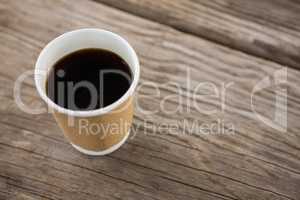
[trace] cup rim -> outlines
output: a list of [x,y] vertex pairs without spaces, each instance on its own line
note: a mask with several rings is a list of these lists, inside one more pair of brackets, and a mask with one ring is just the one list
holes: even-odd
[[[140,67],[138,58],[136,53],[131,45],[124,38],[117,34],[103,29],[91,28],[82,28],[84,29],[79,29],[71,31],[64,33],[52,40],[44,47],[39,55],[35,65],[34,76],[35,82],[38,92],[41,97],[47,104],[49,106],[53,108],[59,112],[70,116],[79,117],[88,117],[99,116],[107,113],[115,109],[123,103],[130,97],[132,96],[137,86],[140,76]],[[80,110],[79,111],[67,109],[58,105],[49,98],[46,94],[38,80],[38,76],[41,75],[40,65],[42,56],[47,53],[47,51],[56,41],[60,40],[65,37],[68,37],[73,34],[80,32],[91,32],[104,33],[109,34],[118,39],[124,44],[129,52],[133,59],[133,70],[132,68],[133,76],[133,80],[129,88],[123,96],[113,103],[105,107],[93,110],[88,110],[84,111]],[[42,73],[45,73],[44,69]]]

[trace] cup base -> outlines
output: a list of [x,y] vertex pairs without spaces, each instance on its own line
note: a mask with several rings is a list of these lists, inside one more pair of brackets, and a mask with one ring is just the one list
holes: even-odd
[[117,150],[118,149],[124,144],[128,137],[130,133],[130,131],[128,131],[128,132],[124,138],[118,143],[107,149],[102,151],[95,151],[87,150],[72,143],[71,144],[75,149],[84,154],[94,156],[103,156],[111,153]]

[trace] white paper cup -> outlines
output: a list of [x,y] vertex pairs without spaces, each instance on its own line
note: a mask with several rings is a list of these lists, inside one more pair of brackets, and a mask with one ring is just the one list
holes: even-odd
[[[65,136],[76,149],[85,154],[92,155],[103,155],[108,154],[116,150],[125,142],[128,137],[133,117],[133,96],[139,80],[140,74],[140,68],[138,58],[135,52],[128,42],[117,34],[105,30],[97,29],[80,29],[74,31],[68,32],[56,38],[46,45],[38,57],[35,68],[35,82],[38,92],[41,97],[53,111],[54,116],[58,124],[61,128]],[[122,97],[112,104],[108,106],[99,109],[87,111],[75,111],[64,108],[53,102],[46,94],[46,82],[49,71],[57,61],[66,55],[78,50],[88,48],[97,48],[111,51],[119,55],[126,61],[130,68],[133,77],[132,82],[128,90]],[[99,131],[97,135],[89,129],[98,125],[106,128]],[[120,127],[119,131],[113,131],[108,127],[113,124]],[[84,122],[85,131],[83,134],[81,123]]]

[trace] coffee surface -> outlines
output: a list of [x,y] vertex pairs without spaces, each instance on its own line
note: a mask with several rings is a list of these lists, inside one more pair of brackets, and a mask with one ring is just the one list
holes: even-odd
[[46,87],[48,97],[59,106],[72,110],[92,110],[101,108],[110,105],[122,97],[129,88],[132,80],[132,75],[128,64],[118,55],[109,51],[101,49],[82,49],[69,54],[57,61],[49,72]]

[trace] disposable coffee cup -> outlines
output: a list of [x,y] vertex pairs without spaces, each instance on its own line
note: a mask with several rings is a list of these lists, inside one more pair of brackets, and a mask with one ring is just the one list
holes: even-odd
[[[35,68],[35,82],[38,92],[41,97],[47,104],[54,116],[65,137],[71,144],[76,149],[81,152],[88,155],[105,155],[111,153],[121,147],[128,138],[133,118],[133,97],[139,80],[140,72],[140,68],[138,58],[134,50],[126,40],[114,33],[105,30],[97,29],[80,29],[74,31],[68,32],[56,38],[46,45],[46,46],[41,52],[37,60]],[[129,65],[132,76],[132,82],[125,94],[115,102],[105,107],[93,110],[82,110],[76,111],[64,108],[53,102],[47,95],[46,86],[47,76],[55,63],[63,57],[80,49],[97,48],[110,51],[120,56]]]

